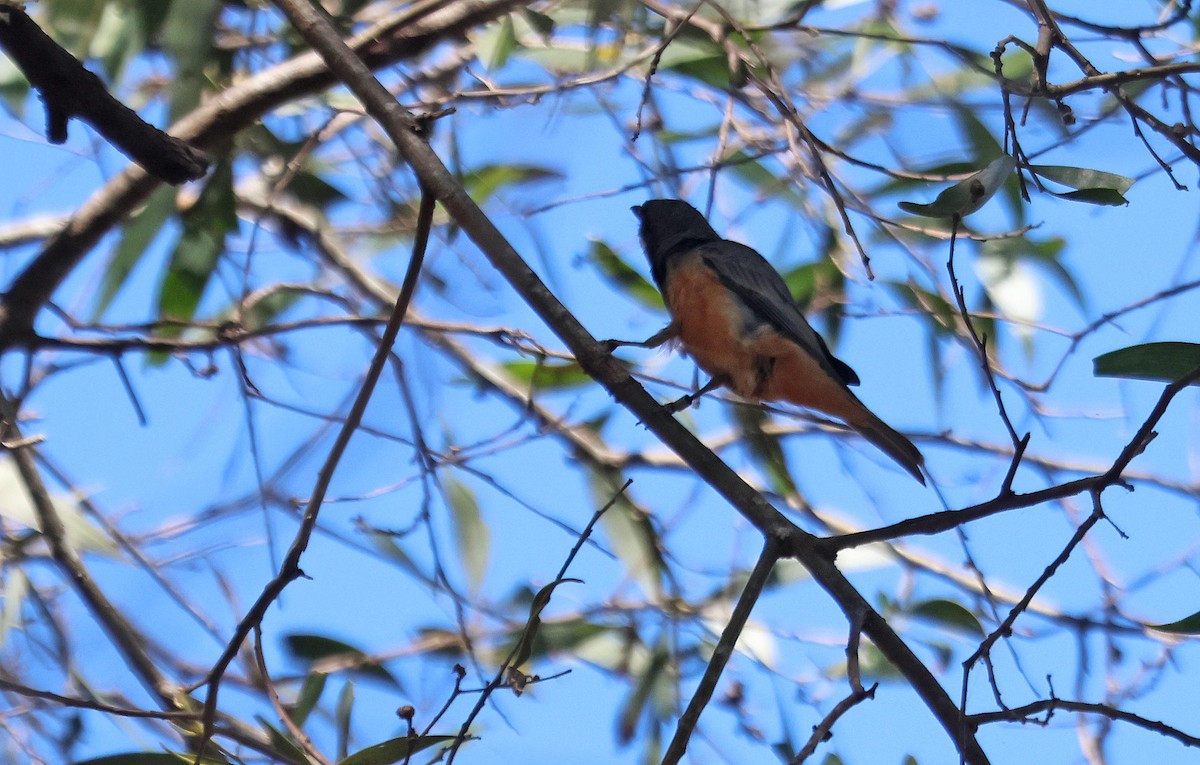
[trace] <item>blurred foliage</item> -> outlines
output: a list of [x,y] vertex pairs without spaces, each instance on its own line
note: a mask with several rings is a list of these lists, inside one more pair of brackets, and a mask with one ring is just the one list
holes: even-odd
[[[439,210],[430,257],[391,368],[395,385],[372,407],[304,565],[315,571],[348,554],[362,565],[335,571],[337,596],[318,608],[290,589],[265,618],[267,674],[244,645],[224,683],[216,736],[200,758],[189,722],[123,715],[132,708],[196,709],[214,656],[272,575],[371,350],[411,246],[420,188],[353,97],[305,69],[308,48],[269,3],[204,0],[40,0],[29,11],[50,35],[100,75],[123,101],[160,126],[209,114],[203,140],[215,167],[201,182],[135,197],[94,137],[75,130],[65,166],[104,209],[83,262],[9,354],[5,390],[25,419],[94,359],[114,366],[135,410],[147,389],[153,427],[188,443],[185,459],[159,445],[139,467],[150,506],[91,495],[105,479],[54,438],[90,439],[96,465],[125,447],[93,413],[117,408],[85,383],[72,390],[71,430],[52,417],[39,455],[66,538],[56,551],[11,460],[0,466],[0,667],[4,761],[75,762],[79,765],[264,762],[367,765],[472,756],[473,735],[504,726],[512,699],[581,666],[604,676],[604,697],[577,699],[633,761],[658,762],[745,584],[761,539],[691,481],[688,469],[615,411],[611,399],[514,296],[452,221]],[[991,500],[1013,447],[939,415],[979,391],[977,335],[1020,428],[1078,406],[1071,394],[1041,399],[1082,342],[1130,312],[1192,292],[1184,276],[1123,308],[1097,307],[1095,276],[1071,257],[1072,237],[1044,219],[1086,205],[1098,217],[1137,206],[1137,184],[1172,181],[1198,159],[1189,105],[1199,25],[1178,2],[1120,22],[1086,22],[1091,5],[1065,2],[1058,23],[1118,76],[1088,85],[1059,48],[1048,71],[1029,33],[1037,19],[1006,2],[979,3],[970,24],[934,3],[639,3],[628,0],[453,3],[429,15],[425,3],[336,1],[321,4],[345,34],[379,33],[361,49],[405,109],[438,116],[430,140],[470,196],[492,216],[587,327],[651,334],[667,319],[627,215],[621,235],[606,228],[611,198],[688,197],[729,237],[759,246],[833,347],[894,318],[904,324],[864,387],[946,465],[947,510]],[[848,660],[843,615],[822,612],[806,572],[790,559],[778,564],[742,637],[707,721],[724,712],[738,723],[729,759],[793,758],[852,681],[904,684],[905,678],[869,640]],[[805,530],[831,538],[930,511],[854,449],[839,449],[840,470],[815,440],[844,444],[846,433],[827,422],[712,395],[678,417]],[[958,666],[1021,600],[995,571],[1018,543],[1044,551],[1045,528],[974,559],[967,537],[935,554],[906,540],[836,552],[836,562],[958,698]],[[997,670],[1023,700],[1061,697],[1018,657],[1029,635],[1071,642],[1054,664],[1102,703],[1142,702],[1176,662],[1168,635],[1196,634],[1197,616],[1154,626],[1122,604],[1123,584],[1095,562],[1092,594],[1025,601],[1012,666]],[[1184,339],[1123,347],[1095,357],[1094,375],[1172,382],[1200,367],[1200,347]],[[663,402],[702,382],[665,353],[622,352],[622,362]],[[136,630],[123,645],[95,597],[68,602],[67,552],[80,558]],[[0,93],[13,137],[40,131],[40,111],[16,69],[0,60]],[[36,264],[58,235],[21,233],[26,199],[10,207],[9,275]],[[1041,489],[1093,472],[1047,448],[1020,477]],[[198,488],[172,488],[174,507],[150,490],[196,463],[208,470]],[[176,699],[169,708],[129,654],[141,644]],[[596,749],[596,731],[523,730],[532,753],[543,735]],[[852,732],[820,746],[821,763],[857,762]],[[603,510],[574,567],[554,575],[592,513]],[[1195,483],[1141,473],[1158,491],[1195,500]],[[1057,301],[1084,318],[1076,330],[1047,330]],[[60,177],[48,168],[44,178],[9,178],[35,198]],[[196,382],[222,386],[221,407],[191,400]],[[900,723],[887,734],[903,752],[924,745]],[[1080,727],[1081,747],[1102,750],[1111,732]],[[121,739],[123,753],[95,758],[94,740]],[[1191,553],[1159,563],[1173,573],[1195,569]],[[1078,507],[1060,496],[1059,520],[1078,526]],[[235,125],[221,110],[254,88]],[[952,237],[961,265],[952,284],[945,267]],[[122,360],[133,353],[156,362],[131,375]],[[994,416],[990,394],[974,404]]]

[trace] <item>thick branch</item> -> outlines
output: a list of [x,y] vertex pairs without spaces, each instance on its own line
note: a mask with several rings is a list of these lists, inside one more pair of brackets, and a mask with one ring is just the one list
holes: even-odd
[[203,176],[209,166],[205,155],[184,141],[167,134],[144,121],[138,114],[111,95],[101,80],[52,39],[16,5],[0,8],[0,44],[40,94],[45,107],[47,139],[58,145],[66,141],[69,118],[76,117],[90,124],[109,142],[156,177],[174,185]]
[[[0,302],[0,351],[25,342],[37,315],[63,281],[95,245],[160,185],[141,168],[132,165],[116,176],[82,205],[63,230],[53,237],[27,267],[15,278]],[[247,127],[279,105],[319,92],[337,82],[319,56],[309,51],[262,72],[219,94],[172,127],[173,134],[199,147],[206,147]],[[491,20],[520,4],[514,0],[462,0],[430,14],[424,2],[365,30],[351,40],[369,66],[378,67],[420,55],[436,45],[461,36],[467,30]]]

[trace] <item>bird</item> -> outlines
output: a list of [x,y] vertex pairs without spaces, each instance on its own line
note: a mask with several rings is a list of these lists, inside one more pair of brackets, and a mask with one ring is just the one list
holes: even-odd
[[712,378],[703,388],[668,405],[671,413],[685,408],[707,391],[724,385],[743,399],[789,403],[840,419],[889,456],[924,485],[923,456],[914,444],[875,415],[848,389],[861,383],[855,371],[833,355],[820,335],[810,326],[778,271],[754,248],[721,237],[702,214],[687,202],[676,199],[653,199],[631,209],[640,221],[640,238],[655,280],[671,318],[669,326],[644,342],[626,344],[653,347],[672,339]]

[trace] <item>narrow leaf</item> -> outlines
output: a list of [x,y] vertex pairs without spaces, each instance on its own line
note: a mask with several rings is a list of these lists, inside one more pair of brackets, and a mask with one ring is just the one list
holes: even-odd
[[1125,193],[1134,184],[1135,179],[1112,173],[1091,169],[1065,166],[1049,165],[1030,165],[1028,169],[1045,178],[1077,190],[1094,189],[1106,189],[1114,191],[1119,195]]
[[448,476],[445,482],[445,498],[451,512],[451,517],[455,531],[455,539],[460,557],[472,589],[477,591],[482,581],[487,568],[490,549],[490,531],[484,522],[475,496],[470,488],[452,476]]
[[1176,634],[1200,635],[1200,612],[1197,612],[1177,621],[1165,624],[1150,624],[1144,625],[1149,629]]
[[532,390],[557,391],[579,388],[592,383],[592,378],[584,372],[578,363],[540,360],[536,361],[516,360],[502,364],[503,369],[516,380],[523,382]]
[[154,192],[147,202],[121,230],[120,239],[106,268],[96,301],[92,309],[92,321],[100,318],[123,287],[130,274],[141,260],[165,223],[175,211],[175,190],[163,187]]
[[944,218],[964,217],[980,209],[1002,186],[1011,175],[1017,165],[1011,156],[1003,155],[994,160],[984,169],[942,191],[931,204],[921,204],[904,201],[899,203],[900,208],[910,213],[927,217]]
[[317,670],[327,672],[335,669],[383,681],[398,687],[400,683],[382,664],[371,658],[363,651],[339,640],[320,635],[299,633],[284,635],[284,646],[293,658],[314,669],[318,666],[330,668]]
[[598,240],[593,240],[590,245],[589,259],[597,264],[604,275],[627,295],[645,306],[661,310],[663,306],[663,300],[656,287],[627,263],[606,243]]
[[367,747],[339,761],[337,765],[389,765],[406,760],[414,754],[437,744],[453,741],[455,737],[450,735],[440,735],[418,736],[399,737]]
[[181,320],[191,320],[224,249],[227,235],[238,227],[232,181],[232,167],[230,158],[223,158],[218,164],[195,205],[184,214],[184,230],[170,258],[167,272],[160,289],[159,302],[159,317]]
[[540,615],[549,602],[554,589],[559,585],[566,582],[582,583],[582,580],[570,578],[560,578],[541,588],[534,598],[530,608],[530,615],[522,632],[521,638],[511,663],[511,667],[519,667],[527,661],[532,653],[533,643],[537,636],[541,622]]
[[298,726],[303,727],[311,711],[315,708],[326,685],[328,674],[319,671],[309,672],[305,678],[297,695],[296,701],[289,709],[290,716]]
[[1200,344],[1181,342],[1157,342],[1132,346],[1104,354],[1094,359],[1094,372],[1095,376],[1141,379],[1174,382],[1200,367]]

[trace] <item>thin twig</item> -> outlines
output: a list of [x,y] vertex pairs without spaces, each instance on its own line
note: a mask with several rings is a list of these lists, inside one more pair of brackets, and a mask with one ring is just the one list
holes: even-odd
[[422,196],[412,255],[394,308],[368,369],[361,387],[320,471],[296,535],[278,573],[268,584],[239,624],[234,634],[208,676],[209,687],[204,707],[204,740],[211,736],[221,678],[248,635],[261,621],[269,607],[290,583],[303,575],[299,563],[315,528],[320,508],[334,473],[363,415],[399,332],[417,283],[432,222],[435,200],[427,193]]
[[779,557],[779,550],[773,542],[767,541],[749,577],[738,601],[724,628],[703,675],[686,708],[677,723],[675,732],[662,761],[663,765],[674,765],[681,760],[702,713],[711,698],[725,667],[732,656],[755,604],[760,596]]

